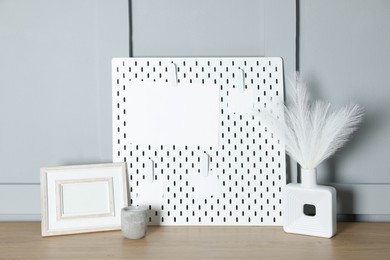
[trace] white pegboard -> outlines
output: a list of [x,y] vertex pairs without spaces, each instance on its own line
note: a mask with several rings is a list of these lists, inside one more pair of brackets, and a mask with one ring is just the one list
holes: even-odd
[[[250,57],[246,58],[115,58],[112,63],[113,89],[113,162],[127,162],[128,168],[131,204],[149,204],[149,223],[153,225],[282,225],[281,189],[286,184],[285,159],[284,145],[269,129],[250,113],[237,112],[231,111],[229,103],[240,87],[253,91],[252,98],[255,110],[261,111],[266,110],[278,117],[283,116],[283,109],[280,105],[283,101],[283,66],[281,58],[271,58]],[[140,82],[148,82],[158,84],[176,84],[176,80],[180,84],[206,84],[220,89],[219,140],[218,147],[189,146],[185,145],[150,145],[132,144],[127,136],[128,126],[131,122],[127,122],[126,100],[131,86]],[[219,187],[219,191],[203,189],[193,181],[198,177],[202,167],[201,162],[205,152],[210,156],[210,181]],[[154,166],[154,182],[149,184],[146,175],[149,158]]]

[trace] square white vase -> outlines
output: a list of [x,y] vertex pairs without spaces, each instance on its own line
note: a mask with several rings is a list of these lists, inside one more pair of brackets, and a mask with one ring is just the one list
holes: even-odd
[[298,184],[292,183],[285,186],[283,193],[283,227],[285,232],[329,238],[335,235],[337,230],[336,209],[336,192],[335,188],[328,186],[316,185],[316,169],[301,169],[302,183]]

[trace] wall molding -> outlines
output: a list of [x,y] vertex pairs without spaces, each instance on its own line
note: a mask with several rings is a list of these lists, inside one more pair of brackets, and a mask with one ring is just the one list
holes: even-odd
[[[383,215],[390,214],[390,205],[384,198],[390,198],[390,183],[376,184],[362,184],[352,183],[348,184],[344,183],[329,183],[328,185],[335,187],[337,191],[337,198],[338,206],[337,211],[339,214],[368,215]],[[377,203],[381,201],[385,201],[382,203]]]
[[0,221],[40,221],[40,184],[0,184]]

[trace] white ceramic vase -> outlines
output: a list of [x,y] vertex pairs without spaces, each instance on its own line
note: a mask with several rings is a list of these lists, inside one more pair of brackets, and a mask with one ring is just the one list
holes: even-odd
[[316,169],[305,169],[301,168],[301,184],[291,183],[285,186],[283,193],[283,227],[285,232],[329,238],[335,235],[337,230],[336,209],[336,191],[334,187],[317,185],[316,176]]

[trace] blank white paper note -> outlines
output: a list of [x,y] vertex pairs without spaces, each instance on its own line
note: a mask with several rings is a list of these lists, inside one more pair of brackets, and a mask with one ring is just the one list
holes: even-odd
[[126,98],[126,116],[128,137],[132,144],[165,145],[213,146],[218,146],[219,136],[219,88],[215,85],[180,85],[175,86],[156,83],[131,83]]

